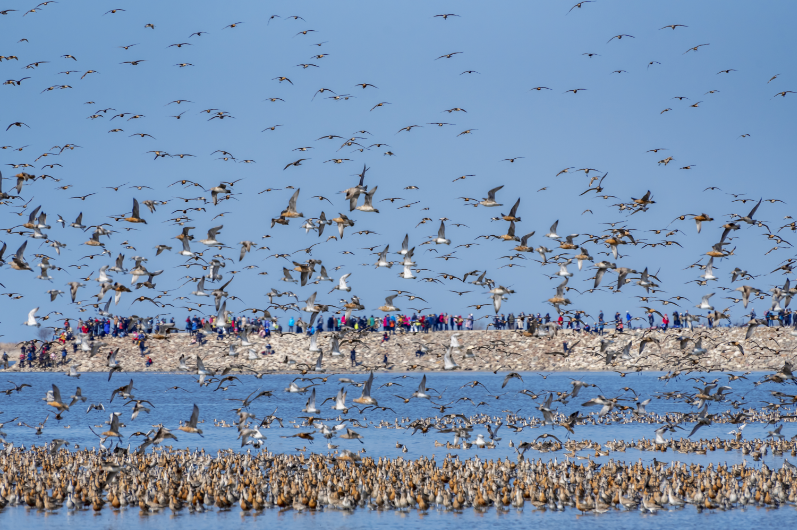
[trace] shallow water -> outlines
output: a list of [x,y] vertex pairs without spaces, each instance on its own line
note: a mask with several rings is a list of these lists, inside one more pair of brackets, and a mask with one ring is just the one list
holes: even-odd
[[[255,390],[273,390],[275,395],[258,399],[249,409],[259,417],[276,412],[286,428],[272,422],[271,429],[261,429],[267,437],[264,448],[279,453],[305,448],[316,453],[328,452],[325,438],[318,435],[313,443],[297,438],[280,438],[314,429],[296,427],[309,394],[288,393],[283,391],[296,376],[287,374],[265,376],[260,380],[248,375],[238,375],[238,381],[227,382],[228,390],[217,389],[216,383],[200,388],[194,376],[183,374],[134,374],[134,398],[149,400],[153,405],[149,414],[141,412],[136,420],[131,420],[132,405],[117,397],[109,402],[112,391],[130,381],[130,376],[115,374],[110,382],[104,373],[84,373],[79,380],[51,373],[8,374],[16,384],[26,383],[32,386],[10,396],[0,395],[0,422],[5,422],[5,438],[16,446],[41,445],[59,437],[82,447],[99,447],[99,439],[90,429],[101,432],[112,411],[122,411],[122,446],[135,445],[142,437],[127,438],[136,431],[145,431],[162,422],[179,437],[174,447],[203,448],[211,454],[221,449],[241,450],[236,428],[214,427],[214,420],[238,421],[233,409],[241,405],[234,398],[243,398]],[[566,414],[579,410],[582,415],[597,414],[599,407],[582,407],[585,402],[598,395],[626,397],[625,405],[634,406],[634,393],[621,390],[631,386],[642,400],[653,397],[646,410],[660,414],[697,410],[681,401],[654,398],[657,392],[694,391],[698,383],[684,377],[666,383],[657,379],[661,373],[647,372],[620,377],[617,373],[552,373],[544,378],[536,373],[522,373],[523,381],[511,379],[502,391],[503,374],[463,372],[427,374],[427,386],[441,391],[444,398],[431,401],[450,405],[445,414],[484,415],[506,422],[507,410],[524,417],[543,417],[536,407],[547,397],[546,391],[569,391],[573,378],[596,385],[600,388],[582,388],[578,397],[564,404],[554,402],[554,408]],[[477,455],[482,459],[517,458],[509,442],[531,441],[542,433],[551,433],[564,440],[568,433],[560,427],[527,428],[516,434],[503,425],[497,435],[501,439],[496,449],[451,450],[434,446],[434,441],[453,441],[453,436],[430,430],[427,436],[407,429],[377,428],[380,419],[390,422],[442,415],[429,400],[414,399],[406,405],[396,395],[409,397],[419,384],[422,374],[376,373],[372,394],[382,405],[398,412],[370,410],[361,415],[352,407],[346,416],[330,409],[331,402],[321,405],[323,400],[334,395],[342,385],[348,390],[347,407],[362,389],[337,382],[340,376],[364,382],[366,375],[334,374],[325,383],[315,387],[322,418],[355,418],[368,427],[353,429],[363,435],[363,442],[335,438],[331,443],[356,452],[363,449],[372,456],[416,458],[426,454],[442,457],[451,452],[465,458]],[[709,414],[731,410],[730,401],[744,401],[744,407],[762,407],[762,401],[774,401],[770,389],[792,393],[795,385],[753,384],[763,374],[751,374],[747,380],[733,382],[729,402],[710,404]],[[636,422],[604,425],[580,425],[570,439],[589,439],[602,444],[615,439],[631,440],[654,437],[655,425]],[[600,463],[612,458],[626,461],[677,460],[687,462],[741,462],[744,455],[737,451],[715,451],[703,456],[629,450],[594,459]],[[88,401],[76,403],[58,422],[53,411],[42,399],[53,383],[58,385],[66,402],[79,385]],[[176,431],[180,421],[189,419],[194,402],[199,406],[204,436]],[[692,439],[720,437],[728,440],[734,425],[716,423],[698,430]],[[744,438],[764,437],[774,427],[754,422],[744,429]],[[34,426],[50,416],[42,435],[38,437],[33,429],[17,424],[21,421]],[[563,456],[556,452],[540,454],[530,450],[526,457],[549,459]],[[85,412],[89,403],[103,403],[107,411]],[[769,466],[782,464],[782,458],[770,454],[763,459]],[[694,424],[684,424],[674,438],[686,437]],[[786,423],[782,432],[788,437],[797,433],[794,423]],[[540,394],[538,401],[517,392],[525,388]],[[488,437],[485,425],[474,425],[473,440],[479,432]],[[460,388],[474,379],[483,383],[489,391],[480,386]],[[727,376],[714,373],[710,379],[720,378],[720,385],[727,384]],[[481,406],[456,400],[465,395]],[[395,447],[397,442],[407,446],[407,454]],[[389,381],[403,385],[378,388]],[[175,385],[187,390],[164,390]],[[789,414],[790,408],[782,408],[781,415]]]
[[[242,398],[257,389],[275,391],[273,397],[258,399],[250,409],[260,417],[274,412],[284,419],[285,428],[263,429],[268,438],[264,448],[274,452],[293,452],[304,447],[309,451],[327,453],[326,440],[319,435],[313,443],[279,436],[312,430],[306,427],[298,430],[294,426],[309,395],[283,392],[295,375],[264,376],[262,380],[243,375],[226,391],[198,386],[193,376],[184,374],[135,374],[135,398],[150,400],[154,406],[150,414],[141,413],[136,420],[130,420],[130,408],[119,398],[109,401],[111,392],[131,379],[115,375],[109,383],[105,374],[87,373],[77,380],[50,373],[14,374],[11,378],[17,384],[26,383],[32,386],[10,396],[0,395],[0,421],[5,422],[6,439],[18,446],[40,445],[58,437],[74,444],[96,448],[99,440],[88,427],[102,425],[112,411],[123,411],[121,432],[126,437],[162,422],[179,436],[175,447],[203,448],[210,452],[230,448],[241,450],[236,428],[213,427],[214,419],[236,421],[233,398]],[[358,510],[351,514],[332,510],[302,513],[269,509],[260,515],[242,516],[238,510],[174,516],[167,513],[145,516],[136,507],[114,512],[109,510],[45,513],[23,507],[6,508],[0,515],[3,529],[40,524],[49,528],[80,529],[133,528],[182,528],[189,523],[197,530],[213,527],[237,528],[257,524],[279,524],[297,528],[310,524],[320,529],[398,528],[432,524],[441,529],[478,524],[498,524],[505,528],[560,528],[565,524],[576,528],[617,529],[659,526],[689,528],[747,528],[753,525],[790,527],[797,516],[793,507],[736,509],[731,512],[698,513],[693,506],[651,514],[615,510],[603,515],[581,515],[575,508],[560,512],[537,511],[528,503],[524,511],[501,513],[492,508],[482,513],[469,509],[462,513],[442,512],[432,509],[428,513]],[[513,378],[502,391],[503,374],[471,373],[436,373],[427,376],[427,385],[441,390],[444,398],[433,401],[446,404],[466,395],[482,406],[464,402],[452,403],[446,413],[481,414],[504,419],[508,410],[526,417],[542,417],[535,407],[544,400],[545,391],[570,391],[572,379],[581,379],[600,388],[583,388],[577,398],[554,407],[563,412],[597,413],[598,408],[586,408],[580,405],[599,394],[611,397],[622,394],[631,398],[626,404],[634,406],[633,394],[621,388],[632,387],[642,400],[654,396],[647,411],[661,414],[694,410],[685,403],[654,398],[657,392],[695,390],[696,383],[685,378],[665,384],[657,379],[660,373],[639,373],[622,378],[616,373],[553,373],[544,378],[537,373],[522,373],[523,382]],[[560,427],[527,428],[517,435],[502,426],[498,436],[502,439],[495,450],[451,450],[434,446],[434,441],[452,441],[451,434],[412,435],[410,430],[378,428],[373,424],[385,419],[392,424],[397,415],[389,411],[367,411],[362,415],[352,408],[346,417],[358,419],[369,428],[354,428],[364,436],[364,443],[336,438],[331,442],[354,452],[364,448],[369,455],[412,458],[433,455],[440,460],[447,454],[490,459],[518,456],[507,442],[530,441],[546,431],[565,439],[566,431]],[[422,374],[377,373],[373,393],[381,405],[401,412],[400,420],[439,415],[429,401],[415,399],[406,405],[393,394],[409,396],[419,383]],[[706,455],[648,452],[631,449],[595,459],[600,464],[611,458],[624,461],[672,460],[701,463],[718,462],[738,463],[746,458],[738,451],[713,451]],[[589,439],[602,443],[614,439],[628,440],[654,436],[655,425],[645,423],[618,423],[577,426],[575,439]],[[770,389],[791,393],[794,386],[752,385],[764,374],[751,374],[750,380],[733,382],[730,399],[744,401],[749,408],[771,400]],[[54,382],[58,385],[65,401],[79,385],[88,401],[74,405],[59,423],[42,398]],[[317,388],[317,404],[323,411],[331,405],[320,403],[340,389],[339,376],[365,381],[366,375],[335,374]],[[193,402],[199,405],[204,437],[176,431],[179,421],[189,418]],[[730,437],[731,424],[715,424],[701,429],[693,438]],[[763,437],[770,428],[759,422],[744,429],[745,438]],[[784,459],[770,454],[760,462],[746,461],[749,466],[780,466]],[[543,454],[531,450],[525,456],[545,461],[564,458],[561,451]],[[50,415],[42,436],[36,436],[34,430],[17,424],[20,420],[34,426]],[[536,402],[517,392],[525,387],[542,395]],[[85,413],[88,403],[104,403],[106,411]],[[711,414],[731,409],[729,403],[711,404]],[[477,379],[490,389],[459,387]],[[362,391],[348,385],[347,404]],[[787,423],[782,432],[789,437],[794,434],[793,424]],[[473,435],[487,433],[484,427],[476,424]],[[397,441],[407,446],[407,454],[394,447]],[[403,385],[378,388],[389,381]],[[692,425],[684,424],[686,430],[678,435],[687,436]],[[710,374],[721,378],[720,384],[727,383],[726,375]],[[188,390],[164,390],[175,385]],[[326,418],[339,417],[333,410]],[[129,440],[135,446],[139,438]]]
[[533,510],[529,504],[523,511],[513,509],[506,513],[500,513],[491,508],[484,513],[469,509],[461,513],[432,510],[424,514],[413,510],[409,512],[358,510],[350,513],[332,510],[309,512],[267,510],[258,515],[243,516],[240,511],[208,512],[201,514],[184,514],[176,516],[164,513],[153,515],[140,515],[137,508],[95,513],[91,510],[68,513],[63,509],[56,513],[46,513],[26,508],[8,508],[0,513],[3,528],[30,528],[37,524],[53,530],[128,528],[144,530],[175,530],[185,528],[189,523],[194,530],[214,530],[222,526],[225,530],[248,529],[255,524],[259,526],[281,525],[282,529],[304,528],[310,525],[319,530],[347,529],[352,530],[401,529],[432,525],[439,530],[459,529],[464,525],[499,525],[504,529],[560,529],[565,526],[576,529],[605,530],[636,530],[642,528],[678,528],[684,530],[718,528],[792,528],[797,514],[795,507],[785,505],[779,509],[765,508],[752,508],[698,513],[694,507],[661,511],[655,514],[642,513],[638,511],[613,511],[601,515],[589,514],[583,515],[573,508],[562,512]]

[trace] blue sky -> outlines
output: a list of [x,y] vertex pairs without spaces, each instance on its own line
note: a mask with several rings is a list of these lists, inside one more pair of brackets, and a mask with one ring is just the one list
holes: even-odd
[[[189,216],[198,240],[209,227],[225,224],[219,239],[232,247],[223,253],[235,259],[223,273],[254,264],[260,268],[239,273],[229,289],[244,302],[230,301],[229,308],[266,307],[265,291],[287,287],[277,280],[286,261],[265,256],[294,251],[320,241],[313,253],[334,276],[351,271],[350,284],[372,314],[391,289],[405,289],[427,300],[421,306],[400,297],[395,305],[467,314],[466,306],[489,301],[484,289],[455,281],[438,284],[396,278],[398,268],[374,270],[375,257],[365,247],[390,245],[394,252],[408,232],[424,277],[486,269],[492,280],[515,289],[503,312],[553,311],[544,301],[554,293],[556,266],[540,266],[529,253],[523,267],[503,268],[512,244],[482,239],[471,249],[453,248],[481,235],[506,233],[507,223],[489,221],[521,197],[519,235],[536,231],[530,243],[556,248],[543,236],[558,218],[560,234],[604,234],[607,221],[637,229],[635,237],[654,243],[664,238],[645,230],[666,228],[677,215],[706,212],[716,219],[697,234],[693,221],[674,222],[680,247],[626,246],[618,265],[660,272],[664,298],[683,294],[697,304],[701,295],[713,291],[719,309],[733,305],[718,287],[730,287],[730,271],[736,266],[761,276],[746,283],[767,289],[786,280],[782,274],[766,275],[795,253],[788,245],[763,257],[774,245],[764,228],[745,226],[735,234],[736,255],[717,264],[721,280],[705,287],[687,283],[701,273],[686,267],[705,256],[731,213],[747,214],[753,204],[733,202],[732,192],[745,198],[784,199],[788,204],[764,202],[757,215],[775,233],[792,213],[795,93],[773,98],[777,92],[797,89],[794,65],[787,52],[796,44],[790,25],[797,13],[794,3],[595,1],[569,12],[573,2],[513,2],[496,7],[483,2],[376,3],[372,2],[79,2],[63,0],[22,16],[38,2],[8,1],[0,9],[17,9],[0,18],[0,55],[20,58],[0,62],[1,81],[29,76],[20,86],[0,85],[0,147],[4,191],[8,193],[18,170],[6,165],[30,163],[29,173],[56,177],[27,184],[18,198],[0,206],[1,227],[19,225],[22,204],[48,212],[49,237],[67,244],[60,257],[31,239],[25,258],[35,265],[34,253],[46,250],[64,270],[51,272],[52,284],[4,265],[0,278],[7,292],[23,293],[22,299],[0,298],[4,338],[15,341],[31,334],[21,323],[30,308],[79,315],[65,297],[51,304],[46,291],[83,277],[121,253],[149,257],[148,269],[164,269],[157,288],[175,289],[199,269],[182,269],[173,210],[191,205],[207,209]],[[340,191],[353,185],[364,163],[370,167],[365,184],[379,187],[375,199],[380,214],[351,212],[356,225],[338,242],[304,232],[299,221],[269,229],[270,219],[284,209],[292,189],[259,194],[265,188],[301,187],[298,209],[307,217],[348,211]],[[569,294],[574,308],[639,313],[641,287],[628,285],[619,293]],[[112,256],[79,260],[97,252],[83,244],[91,233],[54,225],[58,213],[70,222],[82,210],[86,226],[110,221],[116,231],[106,245]],[[180,202],[178,198],[210,194],[167,185],[186,178],[208,187],[237,178],[235,199],[215,206]],[[139,231],[107,217],[129,211],[132,198],[167,200]],[[605,201],[582,193],[590,180],[581,173],[554,175],[568,166],[608,171],[603,191],[618,198]],[[643,195],[649,188],[656,203],[646,212],[630,216],[610,206]],[[485,198],[487,190],[500,184],[502,208],[468,208],[458,197]],[[366,137],[362,144],[388,143],[360,153],[336,140],[315,140],[329,134]],[[436,233],[439,218],[446,216],[451,247],[417,246]],[[114,309],[118,314],[156,314],[150,303],[130,305],[134,295],[126,294]],[[328,283],[295,289],[302,300],[318,289],[320,301],[335,304],[339,298]],[[251,240],[269,246],[237,263],[238,241]],[[0,231],[8,259],[25,238]],[[592,271],[586,268],[571,279],[570,287],[587,289]],[[314,93],[322,87],[352,97],[338,101]],[[34,160],[67,142],[82,147]],[[152,150],[196,155],[153,160]],[[234,118],[208,121],[210,108],[229,112]],[[218,160],[218,148],[252,164]],[[98,290],[94,281],[78,295],[84,301]],[[154,257],[155,244],[172,244],[173,250]],[[122,111],[145,116],[134,120],[110,117]],[[600,260],[604,245],[589,244],[590,253]],[[190,296],[191,283],[168,296]],[[454,249],[459,260],[434,259]],[[282,168],[298,158],[310,158],[299,167]],[[49,61],[32,70],[22,68],[33,61]],[[669,155],[675,160],[665,167],[655,163]],[[332,158],[351,158],[343,164],[323,163]],[[168,308],[181,321],[187,311]],[[745,313],[740,306],[731,310],[736,319]],[[460,298],[449,290],[472,290]],[[4,128],[17,120],[30,126]],[[84,201],[68,198],[95,192]],[[113,278],[129,285],[129,274]],[[378,234],[352,235],[366,228]],[[689,26],[659,30],[670,23]],[[446,21],[433,15],[456,13]],[[73,88],[41,92],[64,84]],[[67,265],[89,263],[79,271]],[[312,145],[307,154],[292,150]],[[119,63],[144,59],[138,66]],[[458,106],[468,112],[443,112]],[[129,183],[118,191],[104,188]]]

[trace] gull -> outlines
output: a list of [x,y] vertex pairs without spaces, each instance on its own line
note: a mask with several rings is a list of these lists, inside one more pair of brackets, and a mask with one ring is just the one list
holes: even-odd
[[559,239],[562,237],[558,235],[557,236],[556,232],[558,224],[558,219],[551,227],[549,233],[545,234],[544,238],[545,237],[548,237],[554,239]]
[[411,267],[416,266],[416,263],[412,261],[412,258],[414,253],[415,247],[413,247],[413,248],[407,251],[404,255],[404,260],[402,264],[402,265]]
[[318,228],[314,223],[313,219],[312,218],[308,218],[305,222],[306,223],[302,224],[300,228],[305,228],[307,234],[311,230],[317,230]]
[[178,370],[187,372],[190,371],[190,370],[186,364],[185,354],[181,354],[179,361]]
[[397,252],[397,254],[402,255],[406,255],[409,251],[409,237],[407,233],[402,243],[401,250]]
[[89,358],[91,358],[99,353],[100,348],[106,345],[105,343],[97,341],[93,342],[89,344],[85,337],[81,343],[81,350],[85,352],[89,352]]
[[[202,277],[197,284],[196,290],[191,292],[192,295],[199,296],[209,296],[209,293],[206,293],[204,283],[205,279],[206,278]],[[183,240],[184,244],[187,244],[187,240]]]
[[27,319],[24,323],[24,325],[37,327],[41,327],[41,323],[39,323],[36,319],[35,314],[38,310],[39,308],[37,307],[33,309],[28,313]]
[[110,270],[108,271],[123,273],[128,271],[123,267],[124,258],[124,255],[120,254],[119,254],[116,259],[115,265],[107,270]]
[[390,268],[393,266],[393,262],[389,262],[386,257],[389,247],[389,243],[380,254],[379,252],[379,256],[376,264],[376,268],[385,267]]
[[503,205],[496,202],[495,198],[496,192],[502,189],[504,185],[502,185],[488,191],[488,198],[482,200],[479,204],[486,207],[494,207],[501,206]]
[[411,397],[422,399],[429,399],[432,397],[427,393],[426,384],[426,375],[424,374],[419,385],[418,389],[413,393]]
[[636,408],[634,412],[636,414],[646,414],[646,406],[650,404],[652,398],[648,398],[647,400],[641,401],[642,402],[638,401],[636,403]]
[[[458,364],[454,361],[452,353],[453,347],[449,346],[446,351],[444,355],[444,370],[454,370],[460,368]],[[453,336],[451,340],[455,340]]]
[[750,225],[753,225],[759,222],[753,219],[753,218],[763,199],[760,199],[754,208],[750,212],[747,216],[739,217],[738,216],[737,221],[742,221]]
[[115,371],[122,371],[122,366],[115,361],[115,356],[118,351],[118,347],[116,352],[109,354],[108,360],[110,368],[109,373],[108,380],[109,382],[112,376]]
[[327,272],[324,266],[321,266],[321,271],[319,275],[316,279],[316,282],[324,281],[328,281],[332,282],[333,280],[332,278],[328,276]]
[[[97,281],[101,283],[110,282],[114,280],[106,274],[107,269],[108,271],[109,265],[105,265],[100,268],[98,275]],[[80,284],[76,284],[79,286],[85,286]],[[76,281],[71,283],[77,283]],[[73,299],[74,302],[74,296]]]
[[413,279],[417,278],[417,277],[413,275],[412,270],[409,265],[404,264],[404,271],[400,274],[400,278],[407,279]]
[[547,263],[547,260],[546,253],[552,252],[552,250],[545,247],[541,245],[535,249],[534,250],[540,254],[543,259],[543,263]]
[[439,228],[437,237],[431,240],[436,244],[443,244],[450,245],[451,241],[445,237],[445,224],[442,220]]
[[471,282],[469,283],[471,283],[478,286],[484,286],[488,284],[488,283],[489,282],[485,281],[486,271],[484,271],[475,281]]
[[301,411],[310,414],[317,414],[321,411],[316,407],[316,390],[314,387],[310,396],[307,401],[305,408]]
[[695,355],[699,355],[707,353],[707,349],[703,347],[702,341],[702,337],[695,342],[695,346],[691,352],[691,354]]
[[331,335],[330,342],[330,355],[333,357],[339,357],[344,355],[340,351],[339,338],[336,333]]
[[349,292],[353,289],[346,283],[347,278],[352,274],[348,273],[341,276],[338,283],[330,292],[330,293],[335,290],[339,290]]
[[[208,234],[206,239],[200,240],[198,241],[208,246],[222,246],[223,244],[216,239],[216,236],[223,227],[223,225],[219,225],[221,226],[214,227],[208,230]],[[186,242],[184,239],[184,244]]]
[[[241,430],[239,434],[239,438],[242,438],[242,443],[241,448],[250,443],[256,447],[259,447],[262,442],[259,441],[267,439],[266,438],[259,429],[259,426],[257,426],[253,429],[245,429]],[[250,441],[255,439],[255,442]]]
[[60,250],[61,248],[65,248],[67,245],[63,243],[61,243],[57,241],[51,241],[48,245],[54,248],[55,248],[57,254],[60,255]]
[[[323,358],[323,353],[320,349],[317,344],[317,336],[318,335],[314,334],[310,336],[310,342],[308,347],[308,351],[313,352],[320,352],[320,358]],[[313,313],[313,319],[317,314],[318,313]],[[312,327],[312,321],[309,325],[309,327]],[[320,365],[317,361],[317,367],[320,367]],[[319,371],[321,370],[316,370]]]
[[610,399],[603,396],[604,395],[599,395],[599,396],[589,401],[582,404],[582,406],[594,406],[598,405],[603,407],[599,412],[597,416],[603,417],[614,409],[617,404],[618,398],[614,398]]
[[[199,377],[199,384],[203,384],[206,376],[211,376],[215,375],[215,371],[206,368],[202,359],[197,355],[196,362],[196,373]],[[132,385],[132,379],[131,382]]]
[[334,398],[329,398],[334,400],[334,404],[330,409],[341,411],[345,414],[348,412],[348,407],[346,407],[345,402],[347,393],[342,386]]
[[667,444],[668,442],[662,436],[668,429],[669,431],[669,426],[665,425],[665,426],[659,428],[655,430],[656,437],[655,438],[655,443],[660,445],[663,444]]
[[82,224],[82,218],[83,214],[81,211],[73,223],[70,224],[70,227],[72,227],[84,230],[87,228]]
[[700,277],[707,281],[712,280],[719,280],[713,273],[713,257],[711,257],[707,263],[705,267],[705,273],[702,275]]
[[695,306],[699,309],[704,310],[714,310],[714,307],[709,303],[709,299],[716,293],[709,293],[711,294],[704,295],[702,298],[701,303]]
[[655,287],[655,284],[649,280],[648,268],[646,267],[641,274],[640,280],[635,283],[645,288],[648,293],[650,292],[650,287]]
[[771,431],[767,431],[768,434],[767,434],[766,438],[774,437],[780,439],[778,440],[783,440],[786,436],[780,433],[783,427],[783,424],[782,424],[775,429]]
[[570,384],[574,387],[570,397],[576,398],[582,387],[598,387],[594,384],[589,384],[579,380],[572,380]]
[[306,387],[299,387],[295,382],[291,382],[288,388],[284,389],[285,392],[294,393],[303,393],[308,391],[311,387],[316,385],[310,385]]
[[41,273],[35,277],[38,279],[52,280],[52,276],[49,276],[48,271],[52,266],[51,266],[47,257],[43,257],[41,262],[37,266],[41,268]]

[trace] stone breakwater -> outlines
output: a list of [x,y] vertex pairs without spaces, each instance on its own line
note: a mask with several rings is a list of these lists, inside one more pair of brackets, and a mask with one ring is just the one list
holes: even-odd
[[[460,370],[491,371],[685,371],[731,370],[736,371],[756,371],[777,370],[794,360],[797,341],[792,329],[759,327],[750,339],[745,339],[746,328],[671,330],[665,333],[632,330],[619,334],[612,331],[602,336],[566,330],[551,337],[524,336],[521,332],[499,331],[442,332],[392,335],[389,341],[382,343],[382,332],[347,333],[340,338],[340,356],[330,356],[332,333],[324,332],[316,335],[316,344],[324,353],[322,364],[325,371],[347,372],[385,369],[384,357],[387,353],[388,368],[397,371],[443,371],[446,348],[450,346],[454,334],[461,346],[451,351]],[[291,372],[314,369],[320,353],[310,350],[311,340],[307,335],[287,334],[261,338],[253,334],[248,339],[251,345],[243,347],[237,337],[227,336],[220,342],[211,334],[203,345],[193,344],[188,333],[178,333],[165,340],[147,339],[147,354],[155,363],[148,369],[137,345],[129,338],[94,339],[104,344],[94,357],[80,350],[74,355],[69,344],[69,364],[81,371],[107,371],[107,353],[118,348],[117,360],[125,372],[153,371],[162,372],[177,371],[180,356],[185,354],[187,366],[193,371],[196,355],[200,356],[208,367],[219,369],[229,366],[242,366],[258,372]],[[15,364],[10,367],[10,371],[66,371],[66,366],[22,368]],[[356,349],[357,366],[351,367],[350,350]],[[695,352],[696,342],[701,339],[705,353]],[[267,344],[271,345],[274,355],[263,355]],[[415,354],[423,346],[429,353],[419,357]],[[257,360],[248,360],[250,349],[257,353]],[[229,355],[231,345],[238,353],[237,357]],[[563,342],[568,342],[568,354],[563,353]],[[630,341],[632,345],[625,356],[623,351]],[[691,338],[682,346],[678,338]],[[602,349],[601,341],[614,341]]]

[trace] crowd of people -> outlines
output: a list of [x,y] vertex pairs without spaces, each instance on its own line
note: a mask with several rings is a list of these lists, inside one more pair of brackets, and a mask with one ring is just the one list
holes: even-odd
[[[215,317],[188,316],[183,329],[192,336],[192,344],[205,345],[209,333],[216,334],[216,341],[222,341],[227,335],[237,335],[243,330],[254,331],[261,338],[270,337],[273,331],[306,334],[310,335],[326,331],[339,331],[345,327],[384,333],[385,337],[397,333],[431,333],[441,331],[471,331],[475,329],[523,330],[553,322],[561,329],[571,329],[582,333],[605,334],[608,328],[620,333],[626,330],[643,328],[662,331],[687,327],[689,319],[697,327],[731,326],[731,321],[715,322],[711,315],[690,315],[689,311],[666,313],[645,312],[645,316],[633,316],[629,310],[623,315],[618,311],[608,320],[601,309],[597,318],[590,324],[587,319],[591,317],[583,311],[575,311],[566,318],[560,313],[555,319],[548,313],[498,314],[481,323],[485,317],[475,318],[472,313],[465,316],[442,312],[423,315],[390,314],[382,316],[332,315],[316,318],[312,326],[300,317],[289,316],[286,322],[287,330],[276,320],[229,315],[225,326],[216,326]],[[86,337],[89,342],[107,337],[129,338],[137,346],[148,367],[155,363],[147,354],[146,340],[149,335],[178,330],[173,317],[169,320],[151,317],[135,320],[122,316],[79,319],[74,328],[67,319],[62,328],[56,328],[50,342],[30,341],[22,343],[19,358],[21,366],[46,368],[69,363],[69,345],[75,354],[79,345],[74,339],[77,334]],[[797,327],[797,312],[789,309],[767,310],[762,317],[766,326]],[[9,362],[7,351],[2,353],[2,365],[7,369]],[[264,354],[270,355],[276,353],[269,343]],[[753,319],[757,317],[755,310],[744,316]]]

